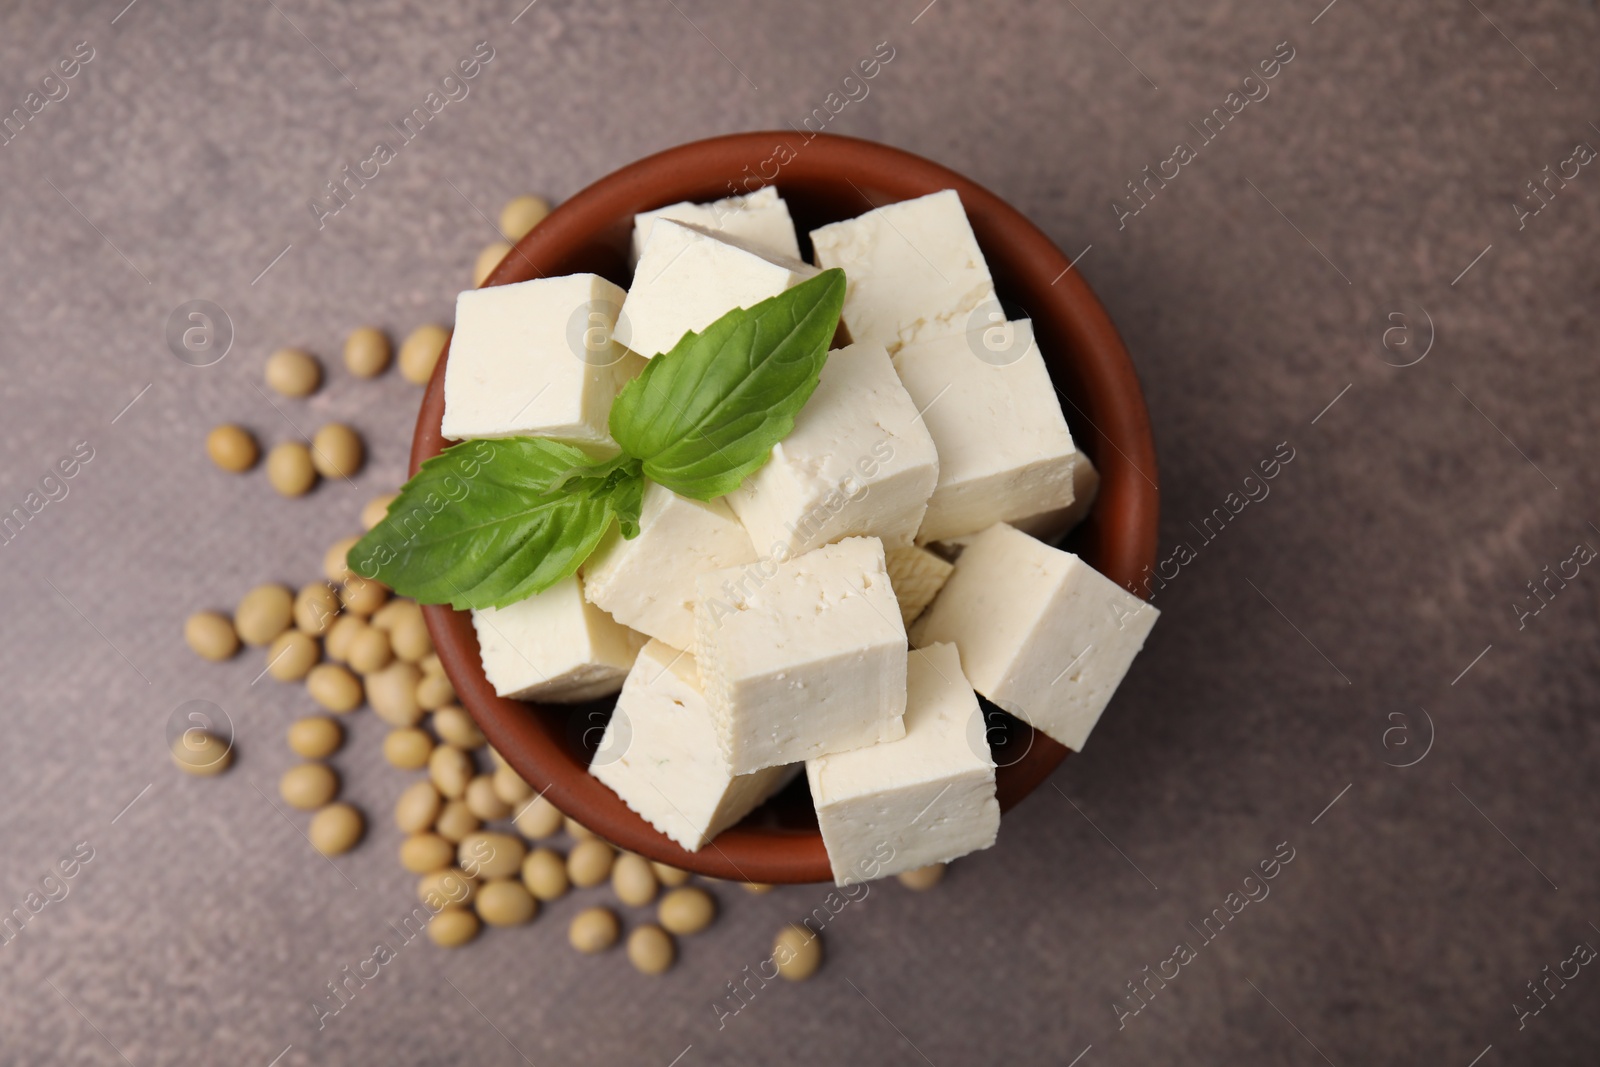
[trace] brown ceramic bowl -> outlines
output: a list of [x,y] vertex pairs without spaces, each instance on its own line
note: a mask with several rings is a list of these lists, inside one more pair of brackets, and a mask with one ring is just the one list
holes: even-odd
[[[1010,316],[1029,315],[1077,444],[1097,465],[1103,482],[1091,514],[1067,545],[1117,584],[1133,584],[1154,561],[1157,539],[1156,458],[1141,388],[1127,351],[1099,301],[1059,249],[1027,219],[990,192],[949,169],[893,147],[835,135],[758,132],[723,136],[666,150],[608,175],[565,202],[518,244],[484,283],[494,285],[578,272],[595,272],[625,287],[630,279],[627,256],[634,213],[685,200],[709,201],[775,183],[788,204],[809,257],[809,230],[883,205],[950,188],[957,189]],[[832,876],[802,776],[788,789],[697,853],[687,853],[625,806],[620,799],[586,772],[590,753],[613,702],[542,707],[497,697],[482,671],[470,614],[432,605],[424,609],[437,651],[462,703],[515,770],[565,812],[620,847],[675,866],[726,879],[772,883],[826,881]],[[1039,785],[1069,750],[995,710],[999,803],[1008,809]],[[446,447],[440,433],[446,351],[427,388],[416,426],[410,469]]]

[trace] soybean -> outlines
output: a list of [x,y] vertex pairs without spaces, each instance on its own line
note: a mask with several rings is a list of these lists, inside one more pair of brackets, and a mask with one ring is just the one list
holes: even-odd
[[346,610],[359,616],[368,616],[375,612],[389,599],[391,590],[381,582],[353,573],[344,579],[340,595],[340,599]]
[[586,954],[594,954],[610,948],[616,943],[620,930],[620,924],[615,914],[605,907],[589,907],[575,915],[569,928],[569,941],[574,948]]
[[418,888],[419,900],[436,910],[453,904],[465,906],[471,903],[477,892],[477,881],[458,868],[453,867],[427,873],[419,879]]
[[274,584],[267,584],[252,589],[241,600],[234,616],[234,626],[239,636],[246,644],[256,646],[268,644],[290,627],[292,621],[294,596],[285,586]]
[[609,844],[597,838],[590,838],[581,841],[572,849],[567,858],[569,879],[573,885],[583,888],[589,888],[598,885],[606,880],[610,873],[615,853]]
[[780,975],[786,979],[794,981],[805,980],[815,973],[822,961],[822,948],[820,936],[799,925],[789,924],[780,930],[774,941],[773,959]]
[[642,907],[651,903],[658,893],[658,884],[650,863],[642,857],[632,853],[624,853],[617,857],[612,867],[611,876],[612,888],[621,902],[629,906]]
[[464,800],[452,799],[444,803],[436,820],[434,828],[436,833],[452,842],[459,842],[479,829],[481,822],[466,806]]
[[567,833],[576,840],[583,840],[597,838],[596,834],[571,817],[564,817],[563,825]]
[[296,398],[311,395],[322,382],[322,370],[319,362],[306,351],[285,347],[274,352],[268,359],[265,366],[265,380],[269,387],[282,395]]
[[662,927],[674,934],[687,935],[698,933],[710,925],[716,914],[716,900],[702,888],[695,886],[685,886],[672,890],[662,897],[657,909],[657,918]]
[[509,767],[497,767],[491,778],[492,789],[499,799],[509,806],[519,805],[535,796],[533,788]]
[[443,799],[430,781],[425,780],[412,783],[403,790],[396,803],[394,819],[399,829],[407,833],[417,833],[430,829],[439,815],[443,804]]
[[360,378],[372,378],[382,373],[387,367],[391,358],[391,344],[385,333],[376,327],[362,326],[351,332],[345,340],[343,351],[344,363],[350,372]]
[[299,630],[288,630],[275,639],[268,651],[268,672],[278,681],[298,681],[303,679],[321,658],[321,646],[315,637]]
[[417,701],[422,708],[429,711],[434,711],[453,703],[456,695],[452,685],[449,680],[441,670],[429,671],[425,668],[421,668],[423,672],[416,689]]
[[487,775],[477,775],[469,782],[463,798],[468,807],[476,816],[485,821],[492,821],[509,817],[512,813],[513,808],[496,793],[493,777]]
[[486,739],[472,718],[461,708],[453,705],[440,708],[434,712],[431,720],[433,728],[440,738],[450,744],[466,750],[474,750],[486,745]]
[[476,936],[480,928],[479,920],[476,914],[470,910],[459,907],[447,907],[438,912],[428,924],[428,933],[431,940],[437,945],[444,948],[457,947],[470,941]]
[[419,385],[426,385],[431,377],[445,345],[449,339],[449,332],[442,326],[430,324],[416,328],[404,341],[399,352],[399,366],[401,375],[409,382]]
[[457,848],[458,865],[472,875],[486,880],[511,877],[520,871],[526,855],[526,845],[513,834],[485,831],[470,834],[461,840]]
[[339,781],[334,771],[324,763],[308,762],[291,767],[282,775],[279,785],[280,794],[284,801],[292,807],[302,810],[315,810],[329,804],[338,793]]
[[207,611],[193,614],[185,621],[184,630],[185,641],[196,654],[210,661],[222,661],[230,658],[238,652],[240,642],[232,621],[220,613]]
[[338,477],[349,478],[358,472],[364,461],[364,446],[361,438],[350,426],[340,423],[330,423],[319,428],[312,440],[311,452],[314,465],[318,473],[325,477],[332,478]]
[[381,495],[372,499],[363,507],[360,518],[364,529],[369,530],[378,524],[385,517],[390,504],[398,497],[398,493],[390,493]]
[[369,626],[355,636],[349,646],[346,658],[351,668],[359,674],[371,675],[387,667],[393,658],[388,636],[385,632]]
[[368,628],[367,621],[357,616],[342,614],[333,621],[324,637],[324,653],[330,660],[343,661],[348,659],[350,646],[358,635]]
[[453,864],[456,852],[454,844],[437,833],[424,831],[411,834],[401,844],[399,852],[400,862],[405,869],[416,874],[425,874],[445,869]]
[[651,862],[652,869],[658,881],[663,885],[669,887],[678,887],[688,882],[691,876],[689,872],[660,862]]
[[238,473],[248,470],[255,465],[259,457],[259,447],[253,435],[247,430],[235,424],[222,424],[211,430],[206,439],[206,448],[210,458],[216,466],[225,471]]
[[276,491],[287,497],[298,497],[309,491],[317,482],[317,472],[311,454],[306,445],[298,441],[279,443],[269,451],[267,458],[267,475],[269,482]]
[[426,766],[434,744],[432,737],[426,731],[413,727],[391,730],[383,742],[383,755],[392,766],[404,770],[414,770]]
[[398,615],[388,630],[395,655],[400,659],[413,664],[432,653],[434,649],[425,619],[419,608],[414,612],[406,612]]
[[524,859],[521,873],[524,883],[534,897],[547,902],[557,899],[566,893],[569,887],[565,860],[559,853],[547,848],[540,847],[530,851]]
[[521,809],[516,816],[514,822],[518,831],[531,840],[540,840],[553,836],[561,829],[563,817],[560,811],[545,796],[538,796]]
[[638,971],[645,974],[654,975],[662,973],[669,969],[675,961],[675,945],[668,933],[658,926],[646,924],[633,930],[627,939],[626,950],[629,960]]
[[364,834],[364,820],[359,811],[349,804],[335,803],[321,809],[313,815],[308,828],[308,836],[314,848],[325,855],[331,856],[341,854],[354,847]]
[[309,672],[306,680],[308,693],[322,707],[329,711],[343,714],[354,710],[362,704],[362,684],[347,668],[336,664],[324,663],[313,667]]
[[303,587],[296,596],[293,608],[293,616],[297,627],[305,633],[315,637],[323,635],[340,610],[339,598],[333,588],[322,582],[313,582]]
[[[422,710],[416,699],[416,685],[420,672],[413,664],[396,661],[366,676],[368,699],[377,715],[392,726],[403,727],[416,725],[422,718]],[[366,640],[365,634],[351,644],[350,655],[354,655],[356,643]],[[384,636],[382,631],[373,630],[380,637]]]
[[489,880],[477,893],[476,910],[482,920],[492,926],[513,926],[527,923],[536,915],[538,902],[520,882],[510,879]]
[[481,287],[484,281],[500,263],[511,250],[511,245],[504,242],[496,242],[484,247],[477,256],[473,270],[473,288]]
[[902,872],[897,876],[901,884],[914,891],[923,891],[933,888],[941,881],[945,873],[945,864],[938,863]]
[[499,220],[501,231],[509,241],[515,242],[520,240],[550,213],[550,205],[544,198],[532,195],[520,195],[507,202],[502,209]]
[[350,536],[335,542],[325,553],[323,564],[325,577],[332,582],[343,582],[350,574],[347,564],[348,551],[361,539],[357,536]]
[[296,754],[309,760],[324,759],[337,751],[342,745],[344,737],[343,728],[334,720],[320,715],[298,719],[289,726],[287,734],[288,747]]
[[180,769],[192,775],[205,777],[219,775],[232,764],[232,748],[230,743],[209,732],[195,729],[185,731],[172,745],[171,754],[174,761]]
[[450,799],[462,798],[468,785],[474,775],[473,761],[467,753],[453,746],[441,745],[432,752],[429,762],[430,778],[443,796]]

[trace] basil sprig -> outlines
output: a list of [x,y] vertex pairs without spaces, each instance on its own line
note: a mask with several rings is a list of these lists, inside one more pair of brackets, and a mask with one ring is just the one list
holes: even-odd
[[577,571],[616,520],[625,538],[637,537],[645,478],[687,497],[705,501],[726,494],[764,464],[816,388],[841,313],[845,287],[844,272],[833,268],[770,299],[728,313],[699,333],[687,333],[670,352],[657,356],[617,395],[608,427],[622,454],[599,461],[573,446],[537,437],[465,440],[424,463],[390,506],[388,513],[348,554],[348,567],[422,603],[447,603],[458,609],[502,607],[549,588]]

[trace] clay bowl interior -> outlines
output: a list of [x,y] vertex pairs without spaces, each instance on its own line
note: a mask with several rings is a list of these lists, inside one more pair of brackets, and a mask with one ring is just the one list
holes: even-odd
[[[880,144],[840,136],[758,131],[683,145],[633,163],[600,180],[565,202],[516,246],[484,284],[495,285],[578,272],[595,272],[626,288],[630,280],[627,256],[634,213],[681,201],[709,201],[775,183],[793,214],[804,255],[810,259],[809,230],[884,205],[953,187],[960,195],[1010,318],[1030,317],[1075,440],[1101,471],[1101,489],[1089,517],[1063,544],[1124,587],[1138,579],[1155,558],[1158,503],[1156,461],[1142,391],[1124,345],[1096,297],[1057,247],[1019,213],[969,179],[920,157]],[[652,828],[586,771],[615,700],[544,707],[497,697],[484,676],[469,613],[431,605],[424,610],[439,655],[463,705],[512,766],[562,810],[618,846],[672,865],[725,879],[774,883],[832,880],[804,777],[697,853],[689,853]],[[989,706],[1000,805],[1009,809],[1042,782],[1069,750]],[[416,425],[410,470],[451,444],[440,435],[447,349],[428,386]]]

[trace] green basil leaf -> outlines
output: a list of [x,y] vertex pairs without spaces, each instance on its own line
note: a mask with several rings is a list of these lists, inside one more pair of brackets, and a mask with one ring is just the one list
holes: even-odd
[[795,417],[815,389],[840,317],[846,277],[837,267],[747,309],[734,309],[699,333],[687,333],[670,352],[652,358],[642,373],[620,392],[610,414],[610,433],[626,454],[642,459],[645,476],[682,495],[706,501],[731,491],[767,461],[773,447],[792,430]]
[[614,512],[609,493],[595,491],[605,481],[593,482],[584,472],[599,466],[573,446],[539,438],[515,437],[462,442],[425,462],[391,505],[386,517],[350,550],[347,563],[354,572],[382,581],[398,593],[425,603],[448,603],[458,609],[506,606],[546,589],[576,572],[610,526]]

